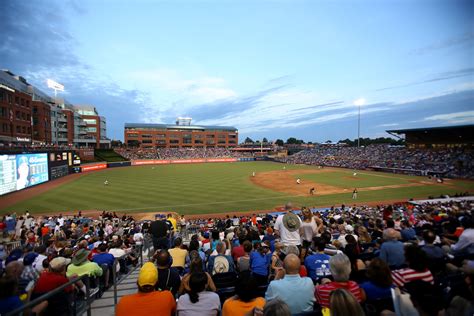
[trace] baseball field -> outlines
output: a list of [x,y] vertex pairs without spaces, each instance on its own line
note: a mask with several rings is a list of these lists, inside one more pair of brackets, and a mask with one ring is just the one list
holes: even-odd
[[[160,212],[175,211],[181,214],[233,213],[239,211],[272,210],[291,200],[297,206],[323,207],[343,204],[359,204],[404,201],[410,198],[425,198],[442,194],[451,194],[469,191],[474,193],[474,181],[446,180],[444,184],[439,184],[428,178],[385,173],[331,168],[319,168],[311,166],[287,165],[270,162],[243,162],[241,163],[218,163],[140,166],[109,169],[70,176],[19,192],[0,197],[0,213],[4,214],[12,211],[51,214],[84,210],[104,210],[131,213]],[[357,200],[352,200],[352,190],[358,188]],[[314,187],[316,194],[310,195],[309,190]],[[302,180],[300,184],[295,183],[298,178]],[[103,184],[107,179],[108,185]]]

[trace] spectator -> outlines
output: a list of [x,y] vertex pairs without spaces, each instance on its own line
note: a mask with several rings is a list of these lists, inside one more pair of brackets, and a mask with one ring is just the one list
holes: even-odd
[[72,264],[69,265],[67,269],[66,276],[70,277],[73,275],[79,275],[77,276],[87,275],[91,277],[99,277],[102,275],[103,271],[97,263],[88,261],[88,256],[90,252],[84,249],[81,249],[77,251],[72,260]]
[[321,307],[325,307],[329,308],[330,304],[329,300],[330,298],[330,293],[335,290],[340,288],[348,290],[356,299],[360,303],[365,301],[365,292],[360,288],[356,282],[348,280],[351,272],[351,264],[349,258],[344,254],[337,254],[330,258],[329,263],[331,273],[333,277],[334,281],[321,285],[316,286],[315,292],[315,296],[317,301]]
[[188,255],[188,251],[186,249],[182,249],[182,239],[179,237],[174,240],[174,248],[170,249],[169,252],[173,260],[172,267],[177,268],[181,273],[182,271],[183,273],[186,262],[189,261]]
[[244,250],[243,245],[246,239],[246,236],[243,234],[239,234],[238,241],[239,241],[239,245],[235,247],[233,247],[231,253],[233,258],[235,262],[238,262],[238,259],[245,254]]
[[367,301],[371,301],[391,298],[391,290],[393,287],[393,281],[391,276],[391,272],[389,267],[384,261],[379,258],[373,258],[370,263],[367,270],[367,275],[368,281],[364,282],[360,286],[364,291],[367,297]]
[[165,220],[156,220],[151,223],[149,231],[151,233],[152,237],[153,245],[155,253],[157,250],[164,249],[168,249],[169,247],[169,235],[171,231],[171,229]]
[[430,283],[419,280],[415,280],[410,282],[406,284],[406,290],[410,295],[410,299],[417,311],[420,316],[434,316],[438,314],[443,308],[443,296],[441,292],[437,287]]
[[356,242],[358,241],[358,236],[353,233],[354,232],[354,228],[350,225],[345,225],[344,228],[343,233],[339,236],[338,240],[340,243],[342,248],[345,248],[347,244],[346,236],[353,236]]
[[256,291],[257,287],[257,283],[249,271],[246,271],[239,274],[239,277],[236,286],[236,295],[226,300],[223,306],[222,312],[222,316],[236,316],[245,315],[249,312],[253,310],[254,308],[263,309],[265,304],[265,299],[258,297]]
[[321,279],[331,277],[331,273],[329,268],[329,264],[330,256],[324,253],[325,245],[325,241],[319,237],[314,237],[313,240],[313,253],[305,258],[304,264],[308,272],[308,276],[312,279],[314,284],[320,283]]
[[221,273],[235,272],[235,266],[232,257],[225,255],[225,249],[226,249],[224,244],[219,241],[216,245],[217,256],[209,256],[207,270],[213,275]]
[[329,306],[331,316],[366,316],[360,304],[351,293],[344,289],[340,288],[341,289],[336,289],[330,293],[330,308]]
[[423,236],[424,244],[421,248],[426,254],[429,260],[430,259],[443,259],[445,256],[444,250],[439,247],[434,245],[434,242],[436,238],[436,236],[432,230],[426,230],[424,231],[423,232]]
[[292,203],[287,203],[285,207],[286,213],[278,216],[275,222],[274,228],[276,235],[280,236],[281,243],[286,246],[289,245],[294,245],[298,246],[301,245],[301,240],[300,236],[299,229],[302,223],[301,219],[296,215],[292,211]]
[[414,245],[410,245],[405,248],[405,257],[408,264],[408,268],[393,271],[392,276],[394,284],[400,288],[403,288],[405,284],[417,280],[421,280],[429,283],[433,283],[433,276],[431,272],[428,268],[428,260],[425,252],[421,250],[418,246]]
[[272,255],[269,250],[269,242],[265,242],[261,244],[256,244],[256,249],[250,253],[250,269],[254,277],[259,285],[266,285],[268,282],[268,277],[271,260]]
[[295,314],[307,311],[311,311],[313,309],[314,299],[312,293],[314,286],[310,278],[302,278],[299,276],[300,264],[301,266],[300,260],[297,255],[291,254],[285,257],[284,261],[285,275],[283,279],[275,280],[270,282],[264,298],[268,301],[279,298],[287,303],[292,314]]
[[219,314],[220,310],[220,300],[218,295],[213,292],[205,291],[208,280],[207,274],[200,272],[191,274],[189,284],[190,288],[190,292],[181,296],[178,301],[177,308],[177,316],[191,316],[195,315],[200,316],[215,316]]
[[0,314],[3,315],[16,309],[23,306],[23,303],[17,293],[18,284],[17,279],[13,276],[6,276],[1,278],[0,279]]
[[100,266],[104,264],[106,264],[110,270],[111,268],[112,270],[115,259],[115,258],[113,254],[107,252],[107,244],[103,243],[97,247],[97,253],[92,257],[92,261],[96,263]]
[[167,249],[162,249],[155,254],[155,258],[157,266],[158,272],[158,281],[156,286],[156,290],[163,291],[167,290],[171,292],[175,297],[180,287],[181,279],[177,269],[171,268],[172,260],[171,256]]
[[399,234],[394,228],[390,228],[384,231],[384,242],[381,247],[380,252],[380,258],[386,262],[390,267],[392,269],[396,269],[402,267],[405,263],[404,251],[404,247],[403,243],[399,241]]
[[416,240],[416,232],[408,220],[402,220],[400,224],[401,228],[401,237],[402,241],[406,242],[407,241]]
[[252,243],[246,239],[243,243],[243,245],[244,255],[240,256],[237,260],[237,266],[239,271],[241,272],[250,270],[250,254],[252,250]]
[[174,315],[176,311],[176,303],[172,294],[168,290],[160,291],[154,291],[159,279],[157,268],[150,262],[146,262],[140,270],[137,282],[138,288],[138,293],[124,296],[120,300],[115,311],[117,316],[149,315],[153,315],[157,313],[157,307],[159,307],[159,315]]
[[474,255],[474,221],[471,216],[464,216],[461,222],[462,226],[464,230],[460,236],[458,241],[454,244],[451,245],[450,252],[454,255]]
[[190,291],[189,280],[193,273],[204,273],[208,276],[208,281],[206,286],[206,290],[212,291],[216,292],[216,287],[209,273],[203,271],[203,263],[201,258],[196,250],[191,252],[191,258],[190,269],[189,273],[185,274],[181,280],[181,284],[178,293],[183,294]]
[[[69,282],[69,280],[66,276],[66,267],[72,261],[63,257],[58,257],[51,260],[49,264],[49,269],[45,270],[40,276],[35,286],[33,293],[32,298],[37,298]],[[46,311],[45,311],[47,315],[67,315],[71,313],[70,308],[67,303],[69,301],[70,297],[74,290],[74,286],[70,285],[64,289],[61,293],[54,295],[48,299],[48,305]],[[85,293],[85,288],[83,283],[80,281],[76,283]],[[70,278],[75,278],[75,275]]]
[[23,260],[23,262],[24,268],[21,275],[21,278],[30,281],[36,282],[36,281],[39,277],[39,272],[32,266],[34,262],[38,255],[38,254],[37,254],[33,252],[26,254]]
[[285,302],[280,299],[277,298],[267,302],[264,307],[263,312],[263,316],[291,316],[292,314],[289,307]]

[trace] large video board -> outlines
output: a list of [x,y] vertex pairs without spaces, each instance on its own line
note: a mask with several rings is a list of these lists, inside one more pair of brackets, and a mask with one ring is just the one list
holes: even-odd
[[46,153],[37,153],[33,154],[22,154],[0,155],[0,195],[19,190],[45,182],[49,180],[48,173],[48,158]]

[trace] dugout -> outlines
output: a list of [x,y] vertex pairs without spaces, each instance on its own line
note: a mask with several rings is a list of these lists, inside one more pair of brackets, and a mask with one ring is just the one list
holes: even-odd
[[469,125],[450,126],[440,127],[434,127],[410,129],[388,130],[386,132],[398,138],[404,138],[400,135],[404,135],[407,148],[443,148],[466,147],[472,148],[474,143],[474,124]]

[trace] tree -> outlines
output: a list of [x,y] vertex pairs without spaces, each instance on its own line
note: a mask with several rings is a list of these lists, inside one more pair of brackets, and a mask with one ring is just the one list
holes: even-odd
[[111,147],[113,148],[122,147],[123,144],[122,141],[118,140],[112,140],[111,143]]
[[244,142],[245,143],[254,143],[254,142],[251,138],[247,137]]
[[284,145],[284,141],[280,139],[277,139],[275,142],[275,144],[279,146],[283,146]]
[[268,143],[268,142],[267,138],[264,137],[262,141],[264,143]]
[[292,137],[291,137],[287,139],[286,144],[298,144],[298,140],[296,138]]

